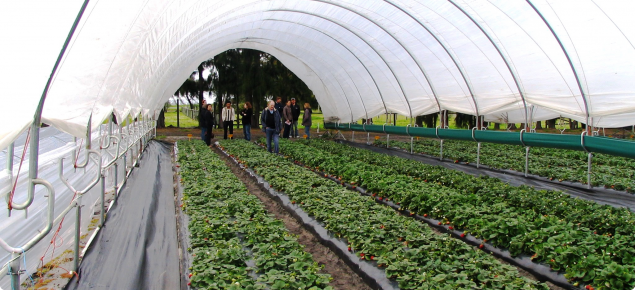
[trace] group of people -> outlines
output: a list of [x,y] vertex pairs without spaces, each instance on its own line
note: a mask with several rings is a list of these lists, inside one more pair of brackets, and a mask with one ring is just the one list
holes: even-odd
[[[266,133],[267,147],[267,151],[272,152],[279,153],[279,139],[281,132],[283,138],[290,138],[290,136],[297,138],[299,138],[297,126],[300,113],[300,109],[294,98],[286,102],[286,106],[282,106],[281,98],[279,96],[275,103],[273,100],[269,101],[267,108],[264,109],[261,115],[262,130]],[[301,124],[305,127],[305,133],[309,139],[310,137],[310,128],[312,124],[311,118],[312,112],[309,104],[305,102],[303,119]],[[284,131],[282,124],[284,121]]]
[[[284,106],[282,103],[282,98],[278,97],[275,102],[271,100],[261,114],[262,131],[266,133],[267,141],[267,148],[269,152],[279,153],[279,137],[288,138],[299,138],[298,127],[298,122],[300,114],[300,108],[296,103],[295,97],[290,99]],[[201,120],[201,138],[207,145],[211,145],[211,139],[214,137],[212,128],[215,124],[212,105],[203,100],[199,116]],[[235,113],[230,102],[227,101],[221,112],[220,121],[223,127],[224,133],[224,139],[228,139],[228,133],[233,136],[233,123],[236,119]],[[253,113],[251,102],[246,102],[241,113],[244,137],[247,141],[251,141],[251,124]],[[310,105],[305,102],[302,124],[305,128],[306,137],[310,139],[310,128],[312,124],[311,118],[312,112]]]

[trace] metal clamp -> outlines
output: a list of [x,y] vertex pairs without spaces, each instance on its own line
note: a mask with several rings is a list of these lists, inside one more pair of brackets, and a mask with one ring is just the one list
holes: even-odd
[[527,130],[523,129],[520,132],[520,141],[523,146],[527,147],[525,143],[524,144],[524,140],[523,136],[526,131]]
[[438,131],[440,127],[441,126],[437,126],[435,130],[436,137],[439,139],[441,139],[439,136]]
[[478,127],[473,127],[471,131],[471,134],[472,138],[475,142],[479,142],[475,137],[475,131],[477,128]]
[[382,131],[383,129],[383,133],[387,133],[385,131],[385,127],[387,123],[384,123],[382,129],[383,127]]
[[590,151],[586,148],[584,140],[584,136],[588,134],[586,133],[588,132],[584,131],[581,134],[581,145],[583,149],[586,153],[590,153]]
[[409,124],[407,124],[406,129],[406,134],[411,137],[412,137],[409,132],[409,128],[412,126]]

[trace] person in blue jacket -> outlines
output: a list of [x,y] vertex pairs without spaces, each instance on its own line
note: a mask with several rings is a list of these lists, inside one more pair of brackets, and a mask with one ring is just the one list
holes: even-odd
[[274,152],[279,154],[279,133],[280,135],[282,125],[280,113],[279,111],[275,109],[275,103],[272,99],[268,104],[268,107],[264,109],[261,115],[261,119],[262,129],[266,134],[267,144],[267,150],[272,153],[272,140],[274,144]]

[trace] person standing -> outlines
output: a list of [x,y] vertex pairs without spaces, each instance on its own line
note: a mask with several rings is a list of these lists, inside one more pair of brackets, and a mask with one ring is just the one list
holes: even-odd
[[[282,114],[283,110],[283,108],[286,106],[282,103],[282,99],[281,97],[277,97],[276,99],[275,108],[279,113],[280,114]],[[282,121],[284,121],[283,119]]]
[[243,130],[245,140],[250,141],[251,139],[251,135],[250,131],[251,125],[251,121],[253,113],[252,106],[249,101],[244,104],[244,109],[241,111]]
[[226,102],[226,106],[222,109],[222,113],[221,116],[223,125],[224,133],[224,139],[227,139],[227,134],[229,128],[229,134],[233,134],[233,121],[235,121],[235,114],[234,110],[231,106],[231,102]]
[[310,129],[312,125],[312,110],[309,103],[305,103],[304,106],[304,112],[302,124],[305,128],[305,133],[307,137],[307,139],[310,139]]
[[300,113],[300,108],[298,104],[297,105],[296,100],[295,98],[291,98],[291,108],[293,120],[292,119],[291,130],[291,137],[294,138],[299,138],[298,125],[298,121]]
[[[275,108],[278,112],[280,115],[282,119],[281,120],[282,122],[286,121],[284,119],[283,113],[283,110],[285,106],[282,102],[282,98],[281,97],[277,97],[276,99]],[[282,132],[280,132],[280,137],[282,137]]]
[[206,108],[204,107],[202,108],[203,110],[202,124],[201,128],[206,128],[206,132],[204,140],[207,145],[211,145],[211,140],[213,137],[213,133],[214,119],[212,114],[213,106],[209,103]]
[[261,116],[262,131],[266,133],[267,147],[268,152],[272,153],[272,140],[275,147],[274,152],[279,154],[279,136],[282,126],[281,121],[281,117],[279,113],[275,108],[275,104],[272,99],[268,104],[267,108],[264,109]]
[[288,139],[290,135],[292,120],[293,118],[291,108],[291,101],[287,101],[286,105],[283,110],[284,125],[284,129],[283,138],[284,138]]
[[207,131],[207,129],[206,124],[205,124],[203,119],[205,114],[206,114],[207,108],[207,104],[205,98],[204,100],[203,98],[202,103],[199,109],[199,117],[198,115],[199,120],[199,124],[201,128],[201,138],[204,142]]

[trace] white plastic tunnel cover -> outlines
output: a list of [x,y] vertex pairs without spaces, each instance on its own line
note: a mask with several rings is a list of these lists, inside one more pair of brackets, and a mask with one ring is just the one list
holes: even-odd
[[[43,121],[75,136],[84,136],[91,116],[94,129],[113,112],[121,119],[130,116],[157,117],[156,112],[200,62],[230,48],[258,49],[273,54],[303,80],[314,93],[327,119],[350,122],[388,112],[414,116],[448,110],[483,116],[489,121],[527,122],[529,112],[534,121],[562,116],[600,127],[635,125],[635,19],[628,14],[635,8],[635,2],[618,0],[419,0],[349,1],[327,0],[252,0],[230,1],[189,0],[113,0],[109,1],[90,1],[53,80],[44,106]],[[0,87],[5,103],[0,109],[0,148],[6,147],[29,125],[58,54],[83,1],[40,1],[2,1],[0,11]]]

